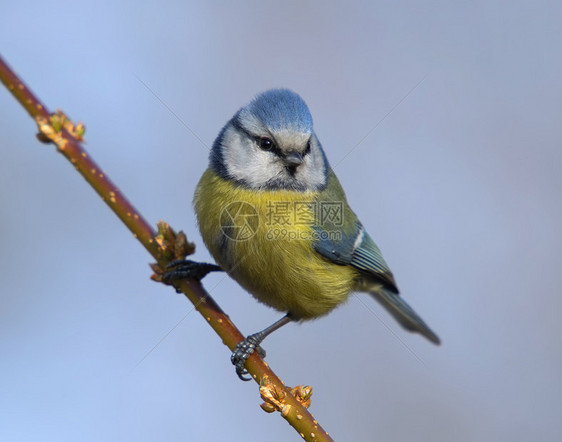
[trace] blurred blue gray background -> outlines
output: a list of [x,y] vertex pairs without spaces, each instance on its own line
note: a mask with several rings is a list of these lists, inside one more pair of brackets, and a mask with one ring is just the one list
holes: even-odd
[[[384,252],[404,296],[444,340],[440,348],[402,330],[366,295],[357,295],[328,317],[309,323],[288,326],[267,340],[268,362],[288,385],[313,385],[312,412],[336,440],[435,441],[560,440],[562,408],[562,270],[562,145],[562,7],[560,2],[498,1],[350,2],[300,1],[274,2],[58,1],[1,2],[0,52],[50,109],[60,108],[87,125],[87,149],[150,222],[164,219],[198,243],[197,259],[210,260],[196,228],[191,202],[193,190],[207,163],[208,148],[224,123],[257,93],[271,87],[289,87],[301,94],[311,107],[317,133],[354,209]],[[144,441],[297,440],[299,436],[281,418],[261,412],[256,385],[237,381],[226,349],[185,298],[149,280],[151,258],[69,164],[49,146],[36,142],[34,123],[4,88],[0,92],[0,441],[140,440]],[[244,333],[255,332],[280,315],[255,301],[234,282],[214,274],[204,284]]]

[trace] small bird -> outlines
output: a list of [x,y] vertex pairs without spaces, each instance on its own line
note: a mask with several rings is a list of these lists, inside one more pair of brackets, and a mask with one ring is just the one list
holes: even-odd
[[289,322],[309,320],[325,315],[344,302],[352,291],[368,292],[407,330],[421,334],[435,344],[440,344],[439,338],[400,296],[394,277],[378,248],[348,204],[343,190],[327,159],[313,128],[313,121],[307,105],[299,95],[287,89],[274,89],[259,94],[246,106],[240,109],[221,130],[211,149],[209,166],[200,180],[195,192],[194,205],[201,234],[207,247],[219,266],[184,261],[173,266],[167,274],[167,281],[187,277],[200,278],[210,271],[224,270],[259,301],[285,313],[284,317],[266,329],[249,336],[238,344],[231,358],[239,378],[246,380],[245,360],[255,351],[265,354],[259,345],[266,336]]

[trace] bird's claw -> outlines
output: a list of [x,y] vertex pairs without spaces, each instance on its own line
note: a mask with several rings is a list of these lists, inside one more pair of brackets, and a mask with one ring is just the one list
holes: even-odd
[[244,381],[249,381],[252,377],[245,377],[248,373],[247,369],[244,366],[247,359],[256,351],[261,358],[265,358],[266,354],[265,350],[259,345],[261,341],[258,337],[259,333],[249,336],[237,344],[231,356],[231,363],[235,366],[236,372],[239,378]]
[[182,279],[192,278],[193,279],[200,280],[210,272],[223,270],[218,266],[213,264],[201,263],[189,260],[176,260],[169,263],[166,267],[166,271],[162,277],[162,281],[167,284],[170,284],[175,281]]

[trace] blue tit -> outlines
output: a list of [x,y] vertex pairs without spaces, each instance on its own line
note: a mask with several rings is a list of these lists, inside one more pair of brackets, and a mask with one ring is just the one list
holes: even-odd
[[261,332],[249,336],[237,346],[231,358],[239,376],[244,380],[244,362],[254,350],[262,351],[259,345],[267,335],[289,322],[309,320],[325,315],[344,302],[353,291],[367,292],[377,301],[407,330],[421,334],[437,345],[440,339],[400,296],[394,277],[377,246],[348,204],[343,190],[327,159],[313,128],[313,121],[307,105],[299,95],[287,89],[273,89],[258,95],[246,106],[240,109],[222,129],[212,147],[209,166],[200,180],[195,192],[194,205],[201,234],[208,249],[220,267],[258,300],[286,314],[283,318]]

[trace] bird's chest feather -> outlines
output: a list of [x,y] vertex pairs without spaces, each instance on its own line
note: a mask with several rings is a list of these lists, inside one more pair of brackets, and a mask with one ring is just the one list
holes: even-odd
[[196,192],[194,202],[201,232],[206,245],[219,265],[259,300],[281,311],[288,311],[298,318],[305,319],[325,314],[345,299],[351,290],[354,273],[348,266],[340,266],[326,260],[315,251],[313,245],[317,234],[314,228],[320,196],[317,192],[273,191],[257,191],[238,186],[217,176],[210,170],[203,175]]

